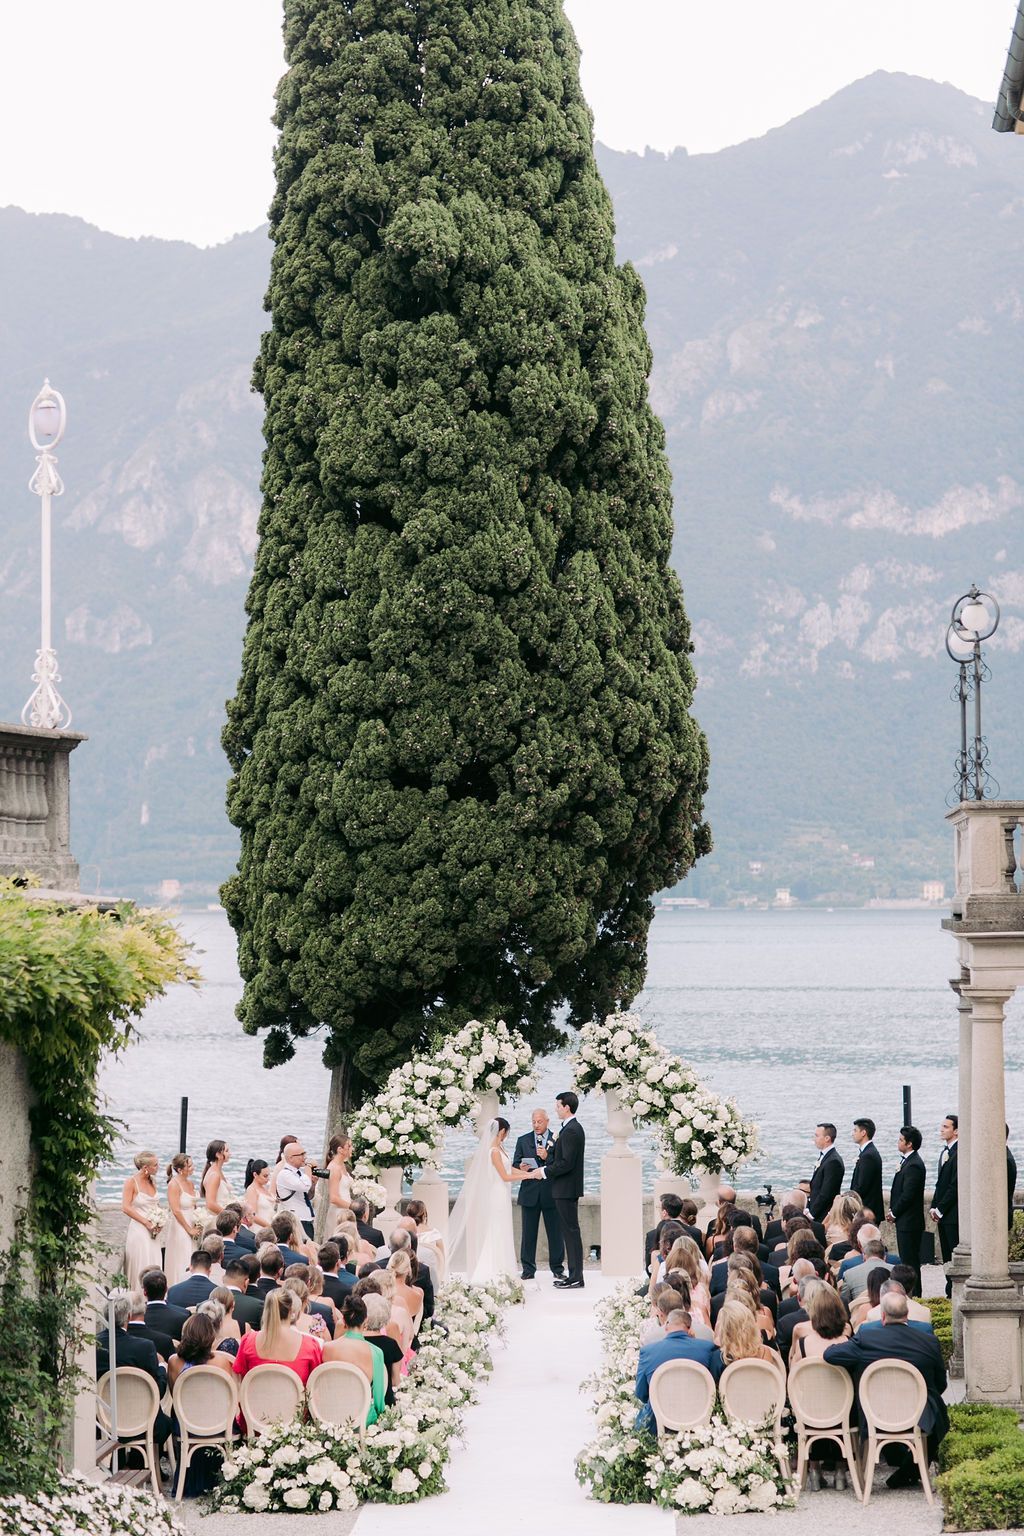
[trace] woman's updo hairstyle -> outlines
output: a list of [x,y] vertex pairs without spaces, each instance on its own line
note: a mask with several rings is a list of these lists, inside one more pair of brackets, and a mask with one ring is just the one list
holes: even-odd
[[244,1187],[248,1188],[256,1175],[260,1173],[269,1166],[266,1160],[260,1159],[249,1159],[246,1166],[244,1180]]
[[507,1134],[510,1129],[510,1124],[505,1118],[498,1116],[496,1119],[496,1123],[499,1133],[504,1132]]
[[361,1330],[366,1321],[367,1315],[367,1308],[364,1300],[349,1293],[344,1299],[342,1306],[342,1316],[346,1329]]
[[134,1155],[133,1160],[134,1165],[137,1170],[141,1171],[147,1163],[158,1162],[157,1154],[148,1150],[140,1150]]

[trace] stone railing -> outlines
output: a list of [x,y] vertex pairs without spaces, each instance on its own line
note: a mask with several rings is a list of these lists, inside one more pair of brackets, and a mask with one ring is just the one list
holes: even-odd
[[1011,931],[1024,929],[1024,801],[992,800],[962,803],[946,816],[953,828],[955,841],[955,894],[952,904],[952,921],[947,926],[954,930],[963,927],[976,931]]
[[79,733],[42,730],[4,723],[0,725],[0,875],[35,874],[46,888],[77,891],[80,871],[70,852],[69,755],[85,737]]

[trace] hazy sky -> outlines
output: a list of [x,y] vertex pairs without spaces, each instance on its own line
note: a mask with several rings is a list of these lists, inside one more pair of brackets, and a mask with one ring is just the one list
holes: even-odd
[[[81,215],[105,229],[127,235],[157,235],[211,244],[263,222],[271,194],[272,92],[282,69],[279,0],[44,0],[3,0],[0,15],[0,203]],[[989,102],[998,90],[1017,0],[598,0],[565,0],[583,50],[583,81],[601,140],[617,148],[709,151],[761,134],[876,69],[899,70],[947,81]]]

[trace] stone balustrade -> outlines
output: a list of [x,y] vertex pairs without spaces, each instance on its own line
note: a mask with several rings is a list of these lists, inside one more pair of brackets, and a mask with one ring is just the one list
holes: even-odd
[[29,872],[37,876],[45,888],[77,891],[79,883],[79,868],[70,851],[69,755],[86,737],[80,733],[42,730],[2,722],[0,726],[0,875],[11,876]]

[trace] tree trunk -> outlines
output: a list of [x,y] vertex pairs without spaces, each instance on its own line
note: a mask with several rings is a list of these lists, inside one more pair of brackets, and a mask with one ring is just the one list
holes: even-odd
[[[349,1111],[354,1107],[351,1086],[352,1077],[350,1060],[346,1058],[331,1068],[331,1080],[329,1092],[324,1143],[324,1164],[327,1156],[327,1146],[331,1138],[345,1127]],[[319,1180],[316,1198],[315,1230],[318,1242],[323,1242],[330,1218],[328,1180]]]

